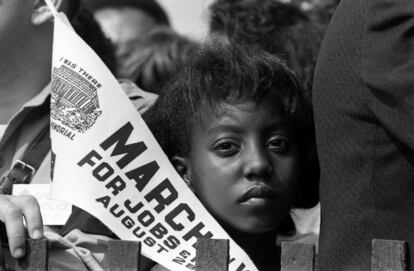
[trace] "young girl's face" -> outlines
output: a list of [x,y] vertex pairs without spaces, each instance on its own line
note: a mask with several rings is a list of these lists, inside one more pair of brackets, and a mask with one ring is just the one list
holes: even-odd
[[299,169],[299,158],[296,142],[287,122],[281,112],[281,108],[271,94],[260,103],[248,102],[235,105],[224,103],[218,106],[214,113],[207,110],[202,113],[202,124],[193,126],[190,156],[186,158],[188,169],[186,177],[195,193],[206,207],[220,222],[237,230],[248,233],[263,233],[273,230],[287,215],[294,197],[298,181]]

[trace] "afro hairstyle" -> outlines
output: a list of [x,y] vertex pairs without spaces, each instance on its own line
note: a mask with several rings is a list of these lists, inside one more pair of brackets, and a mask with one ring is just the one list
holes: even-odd
[[171,159],[174,155],[187,156],[191,149],[190,145],[194,124],[200,124],[201,115],[207,106],[214,111],[223,103],[237,104],[252,101],[259,103],[271,92],[275,93],[284,113],[291,125],[297,139],[301,165],[301,173],[298,197],[293,206],[303,208],[310,207],[316,204],[319,198],[319,166],[316,151],[312,111],[310,106],[303,97],[301,84],[282,62],[275,56],[257,48],[251,48],[241,45],[227,44],[213,41],[199,49],[181,70],[163,90],[161,95],[153,107],[144,114],[144,119],[166,154]]

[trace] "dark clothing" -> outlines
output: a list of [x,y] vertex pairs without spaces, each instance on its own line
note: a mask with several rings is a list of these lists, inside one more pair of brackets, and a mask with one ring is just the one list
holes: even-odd
[[332,20],[321,49],[314,81],[314,106],[317,140],[321,169],[321,207],[320,270],[371,270],[371,242],[373,238],[383,239],[406,240],[410,244],[411,270],[414,270],[414,9],[414,0],[342,0]]

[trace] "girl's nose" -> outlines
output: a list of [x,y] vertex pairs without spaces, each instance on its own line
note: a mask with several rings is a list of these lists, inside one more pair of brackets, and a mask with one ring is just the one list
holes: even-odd
[[269,155],[266,151],[256,147],[254,147],[245,154],[245,160],[243,172],[247,179],[254,177],[266,178],[270,176],[273,171],[273,167]]

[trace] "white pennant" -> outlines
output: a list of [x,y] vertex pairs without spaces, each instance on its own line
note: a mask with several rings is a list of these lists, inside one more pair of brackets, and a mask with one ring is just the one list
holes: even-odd
[[142,241],[142,254],[172,270],[183,271],[194,270],[195,250],[193,246],[197,239],[190,233],[198,231],[215,239],[230,239],[230,271],[253,271],[257,269],[247,255],[228,235],[207,211],[175,170],[142,119],[125,94],[112,74],[90,47],[67,26],[66,17],[58,13],[50,0],[45,0],[55,17],[52,78],[51,117],[51,135],[54,164],[51,196],[71,203],[85,210],[100,220],[121,239]]

